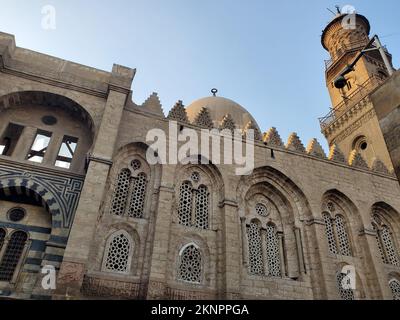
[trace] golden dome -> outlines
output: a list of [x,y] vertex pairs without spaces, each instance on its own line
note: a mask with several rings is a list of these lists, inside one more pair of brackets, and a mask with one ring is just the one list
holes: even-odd
[[257,122],[255,120],[247,110],[237,103],[229,99],[217,96],[210,96],[195,101],[186,107],[186,111],[190,122],[193,122],[203,107],[207,109],[213,122],[214,127],[218,128],[225,115],[229,114],[234,121],[237,129],[243,130],[250,121],[259,129]]

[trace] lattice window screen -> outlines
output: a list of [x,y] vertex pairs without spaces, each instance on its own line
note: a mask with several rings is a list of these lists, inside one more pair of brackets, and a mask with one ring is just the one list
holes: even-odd
[[396,279],[394,279],[389,282],[389,286],[392,292],[393,298],[395,300],[400,300],[400,282]]
[[336,276],[337,284],[338,289],[340,298],[343,300],[353,300],[355,299],[353,290],[349,289],[344,289],[342,285],[342,281],[346,275],[342,273],[338,272]]
[[255,210],[257,214],[264,217],[268,216],[268,210],[266,206],[263,204],[259,203],[255,206]]
[[386,250],[388,262],[393,265],[399,266],[399,259],[394,246],[393,241],[390,230],[387,226],[384,226],[381,231],[381,236],[382,242]]
[[260,275],[264,274],[264,267],[262,249],[261,237],[261,233],[260,226],[255,222],[251,222],[247,228],[247,232],[249,251],[249,266],[250,270],[249,270],[251,274]]
[[190,245],[184,249],[179,258],[178,279],[181,280],[193,283],[201,283],[202,273],[202,258],[200,250],[193,245]]
[[281,276],[280,252],[279,238],[278,237],[276,227],[272,225],[267,225],[266,234],[266,244],[267,256],[269,275],[274,276]]
[[195,213],[196,227],[203,229],[208,229],[209,223],[209,194],[208,190],[206,186],[200,186],[198,190],[195,195]]
[[381,258],[383,263],[387,263],[386,258],[382,245],[381,240],[381,234],[379,230],[374,226],[373,227],[376,232],[376,236],[375,237],[377,244],[378,249],[380,253]]
[[11,281],[13,277],[16,268],[21,257],[21,255],[24,249],[25,244],[28,238],[26,233],[22,231],[15,231],[11,236],[6,249],[0,265],[0,281]]
[[111,209],[111,213],[113,214],[122,216],[124,214],[127,200],[129,191],[130,179],[131,174],[130,173],[129,169],[124,169],[118,174],[117,178],[112,201]]
[[325,224],[326,229],[326,233],[328,241],[329,251],[334,254],[337,254],[337,249],[336,242],[335,238],[334,231],[331,218],[329,214],[328,213],[324,213],[323,216]]
[[192,207],[193,193],[192,186],[190,182],[183,182],[180,188],[179,197],[178,213],[179,219],[179,224],[187,226],[191,226],[191,219]]
[[133,178],[133,185],[132,192],[129,209],[128,215],[131,217],[138,218],[143,218],[144,214],[144,207],[146,194],[147,184],[147,179],[146,174],[142,173],[140,173],[137,177]]
[[107,249],[107,253],[105,265],[105,269],[109,271],[116,272],[124,272],[124,273],[128,272],[128,263],[129,255],[131,251],[131,246],[132,246],[131,242],[127,236],[122,233],[119,233],[112,236],[112,240],[110,241]]
[[4,229],[0,228],[0,251],[1,251],[3,244],[6,233]]
[[349,238],[346,230],[344,218],[340,215],[337,215],[335,219],[335,223],[337,236],[339,244],[339,250],[341,255],[350,256],[351,256],[351,252]]

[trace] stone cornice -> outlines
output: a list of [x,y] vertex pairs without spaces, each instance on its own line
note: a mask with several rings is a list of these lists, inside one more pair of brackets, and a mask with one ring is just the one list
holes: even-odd
[[51,78],[47,78],[29,73],[14,69],[6,67],[1,65],[1,60],[0,63],[0,72],[29,80],[61,88],[75,91],[91,95],[105,99],[109,93],[93,89],[75,85],[65,82]]
[[92,161],[104,164],[111,166],[112,166],[113,162],[112,160],[92,155],[89,155],[88,157],[89,161]]
[[[321,131],[324,135],[331,143],[338,142],[342,140],[357,129],[363,124],[372,118],[375,114],[370,98],[368,96],[363,99],[337,117],[331,124]],[[361,117],[355,121],[349,126],[349,124],[359,113],[363,113]],[[361,121],[360,125],[357,123]],[[345,135],[344,138],[340,136]]]

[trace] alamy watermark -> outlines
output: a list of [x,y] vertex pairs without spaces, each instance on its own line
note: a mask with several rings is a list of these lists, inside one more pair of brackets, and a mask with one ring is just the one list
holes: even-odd
[[152,129],[147,132],[146,141],[150,146],[146,154],[146,159],[150,165],[161,164],[168,164],[172,165],[177,164],[213,164],[236,165],[235,172],[236,175],[248,175],[252,173],[254,169],[254,129],[248,129],[244,137],[242,131],[238,129],[233,130],[227,129],[222,130],[214,129],[200,129],[200,136],[197,129],[183,128],[175,121],[169,121],[169,131],[167,135],[162,129]]
[[346,265],[342,268],[341,272],[344,276],[341,281],[341,287],[345,290],[355,290],[356,288],[356,274],[355,267],[351,265]]
[[47,30],[55,30],[56,28],[56,10],[54,6],[50,5],[46,5],[42,7],[41,12],[42,16],[41,25],[42,29]]
[[340,13],[345,16],[342,18],[342,22],[341,22],[343,29],[350,30],[355,30],[357,25],[356,24],[356,12],[357,14],[355,7],[351,5],[346,5],[341,8]]
[[43,290],[55,290],[56,288],[56,271],[54,266],[50,265],[46,265],[41,269],[41,273],[46,275],[42,278],[41,286],[42,285]]

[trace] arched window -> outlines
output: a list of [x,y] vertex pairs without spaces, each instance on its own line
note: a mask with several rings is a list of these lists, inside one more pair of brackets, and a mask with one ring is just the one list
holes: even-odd
[[281,276],[280,242],[276,226],[272,224],[268,224],[265,230],[261,227],[261,223],[257,220],[252,220],[247,227],[248,250],[249,258],[249,272],[256,275],[277,276],[277,277]]
[[0,265],[0,281],[11,281],[15,272],[17,266],[20,260],[28,237],[26,233],[22,231],[15,231],[11,236],[1,262]]
[[129,215],[130,217],[139,218],[143,218],[144,212],[143,213],[144,208],[146,192],[147,184],[147,178],[145,173],[140,173],[137,177],[133,178],[133,186],[132,193],[129,210]]
[[268,274],[272,276],[281,276],[280,250],[279,247],[279,240],[276,228],[274,225],[267,225],[266,234],[266,248],[267,254],[268,270]]
[[399,258],[394,246],[393,239],[390,231],[388,227],[387,226],[383,226],[380,232],[381,237],[384,248],[386,252],[387,262],[393,265],[399,266]]
[[353,290],[351,289],[344,288],[342,282],[346,275],[344,273],[338,272],[336,275],[336,279],[339,295],[342,300],[353,300],[355,299]]
[[264,269],[262,249],[261,236],[261,227],[259,221],[253,220],[247,228],[247,232],[249,251],[249,266],[251,274],[260,275],[264,275]]
[[6,233],[4,229],[0,228],[0,251],[1,251],[3,244]]
[[192,199],[193,190],[190,182],[185,182],[180,186],[179,199],[179,205],[178,210],[179,220],[179,224],[187,226],[191,225]]
[[117,215],[122,216],[126,215],[133,218],[144,218],[144,212],[147,187],[147,177],[146,173],[142,172],[142,163],[136,159],[131,162],[130,167],[132,170],[125,168],[121,170],[117,177],[111,205],[111,213]]
[[[326,205],[326,211],[322,214],[325,224],[326,234],[328,242],[329,251],[334,254],[338,254],[346,256],[351,256],[352,254],[350,242],[345,219],[343,215],[336,212],[341,210],[332,202],[328,202]],[[332,218],[333,215],[336,218]]]
[[179,192],[178,214],[179,224],[187,226],[193,226],[202,229],[209,229],[209,192],[207,187],[203,185],[199,186],[198,189],[193,188],[192,182],[186,181],[181,184]]
[[103,264],[103,270],[111,272],[122,273],[129,273],[130,263],[133,250],[133,244],[130,236],[124,231],[119,231],[110,236],[109,240],[107,242]]
[[400,281],[397,280],[397,279],[393,279],[389,281],[389,286],[391,290],[393,297],[394,300],[400,300]]
[[340,254],[347,256],[351,256],[351,253],[349,240],[347,232],[345,225],[345,221],[342,215],[337,215],[335,219],[335,224],[336,230],[339,246],[339,250]]
[[207,187],[203,185],[204,186],[200,186],[195,194],[195,215],[196,227],[202,229],[208,229],[208,217],[209,199],[209,195]]
[[328,213],[324,213],[323,216],[325,224],[327,238],[328,240],[328,244],[330,252],[334,254],[337,254],[336,240],[335,239],[334,230],[331,217]]
[[395,246],[393,237],[390,228],[382,222],[381,218],[378,214],[374,214],[372,218],[373,220],[372,224],[374,229],[376,232],[376,238],[377,244],[383,263],[391,264],[396,266],[400,266],[400,262],[398,253]]
[[129,169],[122,169],[118,175],[117,178],[112,201],[111,209],[111,213],[120,216],[124,215],[125,209],[126,204],[129,191],[130,178],[131,174]]
[[179,258],[178,275],[178,279],[184,281],[194,283],[201,283],[202,277],[202,257],[201,252],[197,246],[193,244],[190,244],[183,248],[180,253]]

